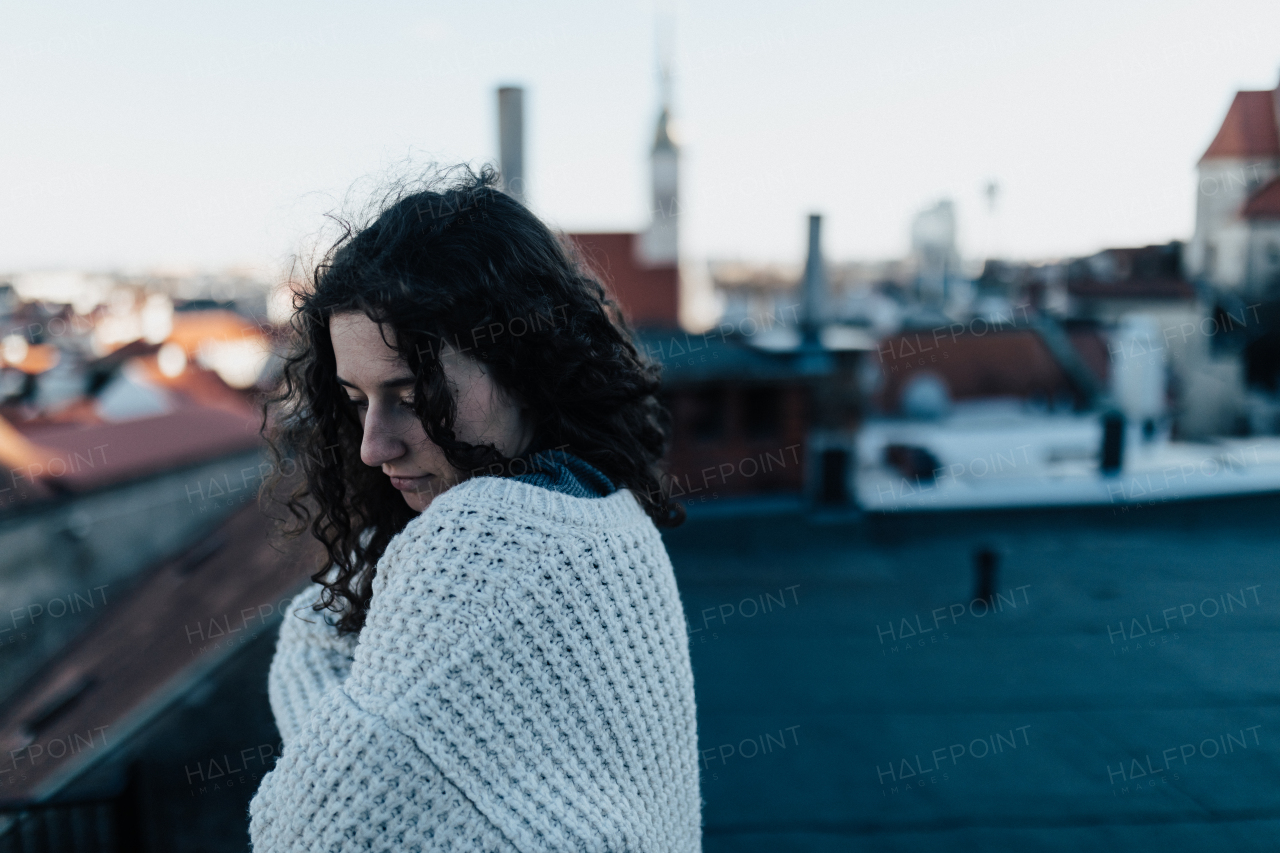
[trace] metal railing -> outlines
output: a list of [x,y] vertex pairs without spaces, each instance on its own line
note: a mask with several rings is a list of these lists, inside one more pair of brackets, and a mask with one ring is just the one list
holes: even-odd
[[128,829],[122,813],[121,798],[104,799],[67,802],[48,802],[0,801],[0,853],[134,853],[123,841]]

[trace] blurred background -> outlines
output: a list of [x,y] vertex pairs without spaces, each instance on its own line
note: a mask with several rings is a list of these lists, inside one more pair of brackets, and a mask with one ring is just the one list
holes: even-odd
[[497,165],[506,188],[565,236],[623,306],[648,357],[661,364],[674,430],[664,485],[689,510],[686,525],[665,534],[687,614],[699,709],[705,850],[846,850],[1273,849],[1280,825],[1274,775],[1280,768],[1280,541],[1280,46],[1280,8],[1269,2],[1159,3],[780,4],[699,2],[406,4],[36,5],[5,10],[0,46],[7,128],[0,148],[0,850],[247,851],[247,801],[281,751],[264,690],[282,608],[317,564],[310,544],[278,541],[256,495],[274,469],[261,448],[259,397],[277,381],[291,279],[323,240],[325,212],[358,206],[383,183],[444,164]]

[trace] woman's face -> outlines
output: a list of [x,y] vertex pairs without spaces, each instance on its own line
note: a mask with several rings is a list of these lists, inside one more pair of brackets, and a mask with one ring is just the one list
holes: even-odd
[[[363,431],[360,458],[367,465],[380,467],[413,510],[422,512],[437,495],[466,478],[469,473],[451,466],[441,449],[430,440],[413,410],[413,388],[415,379],[400,355],[384,341],[382,328],[360,311],[335,314],[330,321],[330,335],[336,359],[338,381],[356,405]],[[526,449],[531,436],[521,411],[491,377],[484,365],[447,347],[442,354],[442,365],[456,403],[457,415],[454,428],[457,439],[474,445],[492,444],[507,457],[517,456]]]

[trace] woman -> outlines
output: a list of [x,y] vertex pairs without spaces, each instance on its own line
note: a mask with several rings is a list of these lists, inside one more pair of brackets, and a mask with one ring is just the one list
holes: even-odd
[[669,561],[655,526],[679,523],[681,511],[664,497],[655,468],[666,443],[655,371],[641,360],[601,286],[577,267],[549,230],[521,205],[495,188],[489,171],[391,201],[368,227],[347,231],[297,298],[295,351],[287,362],[274,445],[298,459],[307,477],[288,505],[325,547],[328,557],[283,623],[267,686],[285,750],[250,804],[254,851],[556,850],[631,851],[700,850],[700,810],[693,688],[684,618]]

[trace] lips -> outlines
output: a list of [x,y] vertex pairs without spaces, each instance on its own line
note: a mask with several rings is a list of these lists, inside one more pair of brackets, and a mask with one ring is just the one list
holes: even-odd
[[429,474],[424,476],[412,477],[390,476],[389,478],[391,483],[394,488],[403,492],[423,492],[429,490],[431,483],[434,479],[434,475]]

